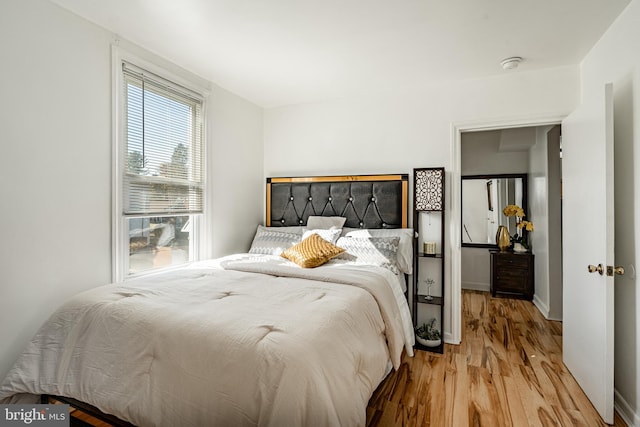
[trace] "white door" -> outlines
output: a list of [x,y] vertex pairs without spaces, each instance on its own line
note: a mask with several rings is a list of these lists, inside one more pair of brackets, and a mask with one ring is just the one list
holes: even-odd
[[[607,266],[614,266],[613,108],[613,89],[611,84],[607,84],[598,96],[591,99],[583,99],[583,104],[562,122],[563,182],[563,361],[607,424],[614,424],[614,278],[607,275]],[[587,265],[600,266],[604,269],[602,276],[598,271],[590,273]]]

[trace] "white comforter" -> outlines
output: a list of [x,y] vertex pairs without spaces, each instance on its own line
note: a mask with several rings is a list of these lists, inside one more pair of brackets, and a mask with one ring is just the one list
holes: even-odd
[[245,426],[364,426],[367,401],[388,370],[389,359],[397,368],[403,346],[412,354],[413,337],[406,301],[400,301],[401,291],[382,269],[335,264],[309,270],[301,269],[277,257],[247,256],[200,263],[184,269],[133,280],[123,285],[107,285],[79,294],[59,309],[39,331],[0,386],[0,403],[26,402],[42,393],[76,398],[139,426]]

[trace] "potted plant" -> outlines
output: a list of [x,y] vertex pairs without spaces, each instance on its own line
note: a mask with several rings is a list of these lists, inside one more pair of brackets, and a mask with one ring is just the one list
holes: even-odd
[[526,252],[531,249],[528,239],[528,234],[534,231],[534,224],[530,221],[524,220],[525,214],[523,209],[517,205],[507,205],[503,210],[503,214],[508,217],[515,217],[517,230],[515,235],[510,238],[510,244],[512,245],[514,252]]
[[434,327],[436,320],[437,319],[433,318],[427,323],[423,323],[423,325],[415,329],[416,339],[420,344],[429,347],[435,347],[441,345],[441,334],[439,330]]

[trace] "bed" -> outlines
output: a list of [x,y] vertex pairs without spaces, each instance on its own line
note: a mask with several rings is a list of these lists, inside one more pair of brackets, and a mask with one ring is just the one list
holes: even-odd
[[[364,426],[367,402],[376,388],[393,367],[398,369],[402,352],[413,355],[413,332],[406,297],[405,273],[411,271],[410,258],[413,233],[407,226],[407,175],[281,178],[267,178],[266,225],[258,226],[249,252],[195,263],[183,268],[133,279],[124,283],[101,286],[76,295],[54,313],[34,337],[0,385],[0,403],[34,403],[46,395],[108,414],[109,420],[141,426],[188,426],[225,425],[242,426],[323,425]],[[324,250],[333,251],[321,266],[303,269],[298,258],[313,259]]]

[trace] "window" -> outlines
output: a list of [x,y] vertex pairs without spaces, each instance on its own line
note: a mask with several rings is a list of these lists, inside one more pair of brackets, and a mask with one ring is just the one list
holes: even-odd
[[122,280],[132,275],[182,264],[197,259],[200,245],[200,233],[205,194],[203,120],[204,96],[122,59],[119,79],[118,137],[116,154],[117,194],[115,203],[117,214],[115,255],[116,263],[115,280]]

